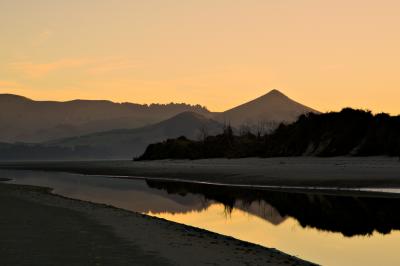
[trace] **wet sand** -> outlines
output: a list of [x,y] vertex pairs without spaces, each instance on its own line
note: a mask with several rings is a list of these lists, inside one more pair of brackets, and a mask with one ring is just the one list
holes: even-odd
[[127,161],[69,161],[47,162],[0,162],[0,169],[20,169],[33,170],[60,171],[89,174],[125,176],[154,177],[169,178],[233,184],[267,185],[284,186],[303,186],[348,187],[400,187],[400,162],[398,158],[388,157],[341,157],[327,158],[305,157],[291,157],[287,158],[270,158],[264,159],[258,158],[232,159],[180,160],[144,161],[139,162]]
[[311,264],[273,249],[268,249],[263,247],[195,228],[140,214],[119,209],[104,205],[69,199],[49,193],[49,189],[27,186],[4,184],[0,184],[0,242],[1,264],[8,265],[311,265]]

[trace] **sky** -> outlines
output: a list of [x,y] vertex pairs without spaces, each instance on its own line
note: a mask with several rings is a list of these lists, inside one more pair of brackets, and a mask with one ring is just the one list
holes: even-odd
[[204,105],[213,111],[222,111],[262,95],[273,89],[278,89],[290,97],[304,104],[321,111],[335,111],[347,106],[395,114],[400,114],[400,15],[400,1],[390,0],[340,0],[332,1],[310,0],[145,0],[0,0],[0,93],[15,93],[39,100],[106,99],[120,102],[153,103],[183,102]]

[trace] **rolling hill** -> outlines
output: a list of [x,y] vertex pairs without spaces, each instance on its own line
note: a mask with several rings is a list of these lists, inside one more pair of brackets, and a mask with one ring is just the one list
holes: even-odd
[[215,121],[193,112],[184,112],[166,120],[152,125],[134,129],[121,129],[102,132],[75,137],[56,140],[38,144],[19,143],[13,144],[0,143],[0,160],[49,159],[128,159],[141,154],[149,144],[171,138],[176,138],[182,136],[192,139],[198,139],[202,131],[212,134],[216,134],[222,131],[222,125]]
[[206,116],[210,114],[207,109],[198,105],[194,106],[185,104],[158,104],[144,105],[129,103],[117,103],[109,101],[99,100],[76,100],[64,102],[48,101],[35,101],[21,96],[9,94],[0,94],[0,142],[41,142],[61,138],[75,136],[97,132],[123,128],[134,128],[141,127],[159,122],[172,117],[180,113],[187,111],[197,112]]

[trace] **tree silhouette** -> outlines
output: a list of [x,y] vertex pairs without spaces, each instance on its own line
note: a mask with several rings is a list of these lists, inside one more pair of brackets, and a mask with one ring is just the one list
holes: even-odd
[[[222,134],[215,136],[206,136],[201,142],[188,140],[171,140],[149,146],[141,159],[188,158],[194,159],[223,157],[232,158],[251,157],[298,156],[310,155],[323,157],[348,155],[357,156],[385,155],[392,156],[400,156],[400,116],[393,117],[387,114],[380,114],[374,115],[369,111],[346,108],[339,112],[332,112],[321,114],[310,113],[299,117],[297,121],[291,124],[281,124],[270,134],[267,130],[267,123],[259,123],[254,134],[245,126],[239,131],[239,135],[235,135],[233,129],[229,124],[225,124]],[[180,149],[172,148],[179,145]]]

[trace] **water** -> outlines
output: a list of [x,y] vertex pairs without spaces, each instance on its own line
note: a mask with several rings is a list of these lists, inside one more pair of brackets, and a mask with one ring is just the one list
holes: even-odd
[[54,193],[73,198],[112,205],[118,207],[159,217],[212,231],[268,247],[272,247],[307,260],[325,265],[400,265],[400,255],[398,251],[400,244],[400,196],[372,196],[368,195],[358,196],[343,196],[312,193],[291,193],[235,187],[214,186],[202,184],[190,184],[175,182],[119,179],[95,176],[86,176],[63,173],[20,171],[0,171],[0,177],[13,179],[10,183],[34,185],[54,188]]

